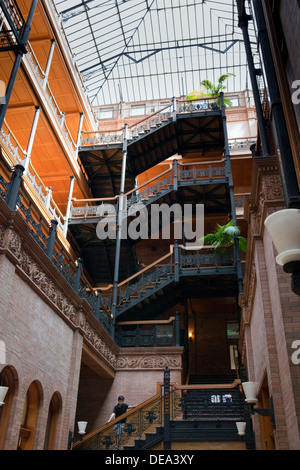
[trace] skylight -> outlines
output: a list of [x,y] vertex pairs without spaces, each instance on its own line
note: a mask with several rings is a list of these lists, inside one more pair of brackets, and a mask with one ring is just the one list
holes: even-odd
[[[215,83],[221,74],[230,73],[236,75],[226,82],[227,91],[241,91],[250,87],[247,71],[247,64],[242,35],[238,23],[236,0],[198,0],[55,0],[56,7],[61,16],[61,21],[93,106],[116,103],[123,101],[140,101],[186,95],[195,90],[199,90],[201,80],[208,79]],[[255,34],[250,31],[251,38]]]

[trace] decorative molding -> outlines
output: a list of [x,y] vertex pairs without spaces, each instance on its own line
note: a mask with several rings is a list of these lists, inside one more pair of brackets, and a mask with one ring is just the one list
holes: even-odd
[[246,326],[250,325],[254,298],[256,287],[256,268],[254,258],[255,243],[258,238],[262,239],[264,231],[264,219],[273,211],[284,206],[284,195],[276,157],[261,157],[253,159],[252,187],[251,196],[246,197],[246,204],[245,215],[248,220],[248,238],[247,242],[248,246],[246,261],[244,281],[244,292],[240,299],[240,305],[242,312],[240,347],[240,352],[245,352],[245,337],[244,335]]
[[164,350],[157,348],[152,348],[145,351],[146,348],[139,348],[139,350],[125,352],[124,350],[120,350],[120,354],[117,361],[117,370],[162,370],[167,367],[180,370],[182,367],[182,348],[173,348],[175,353],[172,353],[171,348],[164,348]]
[[117,361],[117,354],[118,348],[103,328],[93,316],[87,302],[79,298],[63,277],[56,269],[44,253],[32,238],[29,233],[29,229],[20,215],[15,211],[6,226],[5,216],[2,212],[0,223],[0,253],[5,253],[16,265],[16,271],[50,306],[63,320],[67,322],[72,329],[80,329],[85,342],[90,345],[95,352],[112,367],[115,368]]

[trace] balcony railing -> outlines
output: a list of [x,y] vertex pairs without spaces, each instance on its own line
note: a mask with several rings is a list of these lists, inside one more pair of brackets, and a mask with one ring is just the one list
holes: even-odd
[[21,186],[20,169],[24,167],[15,168],[11,181],[7,181],[0,174],[0,198],[9,206],[11,210],[16,210],[20,216],[24,219],[29,229],[29,233],[57,269],[60,274],[81,298],[86,300],[90,306],[92,312],[99,322],[110,335],[111,331],[111,325],[112,319],[110,313],[101,301],[101,297],[98,292],[91,287],[82,269],[82,265],[80,260],[76,259],[74,253],[68,251],[60,240],[56,235],[55,223],[51,225],[45,218],[38,205],[32,198],[25,184]]
[[[48,82],[47,82],[44,88],[44,92],[48,102],[54,114],[56,120],[63,132],[69,148],[74,156],[76,152],[77,147],[74,141],[65,121],[65,114],[60,110],[58,105],[52,92]],[[42,86],[43,86],[45,76],[43,71],[31,46],[28,41],[28,46],[29,52],[27,55],[29,58],[29,63],[35,75]]]
[[[116,308],[120,313],[141,302],[151,295],[174,281],[178,281],[181,276],[195,276],[199,275],[205,271],[207,274],[225,272],[231,273],[235,270],[236,258],[235,246],[219,247],[217,251],[214,246],[192,247],[187,247],[176,243],[170,246],[170,252],[151,264],[145,267],[132,276],[118,284],[117,289],[117,295]],[[106,288],[101,288],[101,301],[109,311],[113,308],[113,286],[109,284]]]
[[115,340],[118,345],[123,348],[130,347],[165,347],[180,346],[180,332],[179,317],[177,313],[175,317],[171,317],[167,320],[147,321],[133,322],[135,321],[119,322],[117,323],[115,333]]
[[[199,113],[206,113],[210,111],[220,111],[220,107],[216,103],[216,98],[203,98],[195,100],[181,100],[174,98],[176,99],[170,101],[167,105],[158,111],[129,126],[127,131],[126,138],[130,141],[134,140],[141,135],[146,134],[152,130],[157,128],[163,124],[176,119],[177,114]],[[80,145],[81,147],[102,145],[119,144],[124,141],[125,131],[125,126],[117,130],[101,132],[102,131],[90,132],[82,132]]]
[[[140,204],[147,205],[159,199],[170,191],[175,190],[181,185],[188,185],[199,184],[203,181],[208,180],[212,182],[218,178],[226,178],[225,159],[220,159],[222,160],[190,163],[181,163],[176,160],[171,161],[169,169],[152,178],[146,182],[125,193],[124,198],[124,209],[129,210],[135,204]],[[116,207],[119,197],[118,195],[111,198],[99,198],[84,200],[73,198],[71,204],[69,221],[67,222],[71,224],[80,223],[83,219],[87,222],[98,222],[101,218],[105,207],[109,205]]]
[[[133,447],[136,440],[140,443],[139,448],[145,448],[142,443],[146,438],[147,433],[155,434],[156,430],[161,430],[158,436],[158,441],[163,441],[169,444],[172,437],[172,429],[176,429],[176,423],[186,423],[186,429],[189,433],[193,428],[197,428],[197,422],[206,421],[213,422],[213,437],[216,441],[218,427],[222,428],[222,423],[230,421],[234,423],[244,419],[244,400],[239,388],[241,382],[238,378],[231,384],[200,385],[196,386],[188,385],[179,385],[170,382],[170,371],[167,367],[164,372],[164,383],[157,383],[157,394],[118,418],[85,436],[82,442],[74,443],[73,450],[113,450],[117,444],[114,427],[126,417],[126,421],[119,444],[119,449]],[[196,430],[193,435],[193,440],[199,441],[208,440],[207,430],[200,432]],[[187,395],[194,396],[193,401],[188,399]],[[187,427],[188,421],[192,422],[191,426]]]
[[[30,161],[29,163],[25,178],[37,199],[41,205],[49,214],[49,221],[54,219],[57,220],[59,228],[63,233],[65,221],[64,217],[52,197],[52,192],[51,188],[47,188],[42,182]],[[26,153],[21,147],[13,134],[5,122],[3,123],[0,134],[0,140],[4,144],[8,154],[10,162],[8,163],[14,165],[19,164],[25,167]]]

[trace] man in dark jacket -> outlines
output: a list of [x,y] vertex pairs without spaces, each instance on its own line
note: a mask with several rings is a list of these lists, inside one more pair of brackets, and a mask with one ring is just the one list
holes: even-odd
[[[135,407],[137,405],[129,405],[125,403],[124,402],[124,395],[123,397],[122,395],[118,397],[118,404],[114,407],[113,412],[107,422],[108,423],[113,420],[124,414],[129,410]],[[116,437],[116,443],[115,450],[119,450],[120,440],[126,421],[126,418],[124,418],[114,425],[114,433]]]

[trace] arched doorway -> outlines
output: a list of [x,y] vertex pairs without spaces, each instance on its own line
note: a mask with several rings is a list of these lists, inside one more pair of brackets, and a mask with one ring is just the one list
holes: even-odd
[[35,433],[39,407],[40,401],[40,396],[38,386],[36,382],[33,382],[28,389],[25,400],[20,430],[18,446],[18,450],[33,450],[34,437]]
[[14,371],[8,365],[0,372],[0,385],[3,386],[8,387],[8,391],[5,398],[5,403],[0,408],[0,450],[4,450],[6,436],[8,427],[10,414],[12,406],[13,398],[15,391],[16,385],[16,381]]
[[62,408],[61,403],[61,398],[57,391],[52,397],[49,406],[46,433],[44,446],[44,450],[55,450],[55,440],[58,422],[61,409]]

